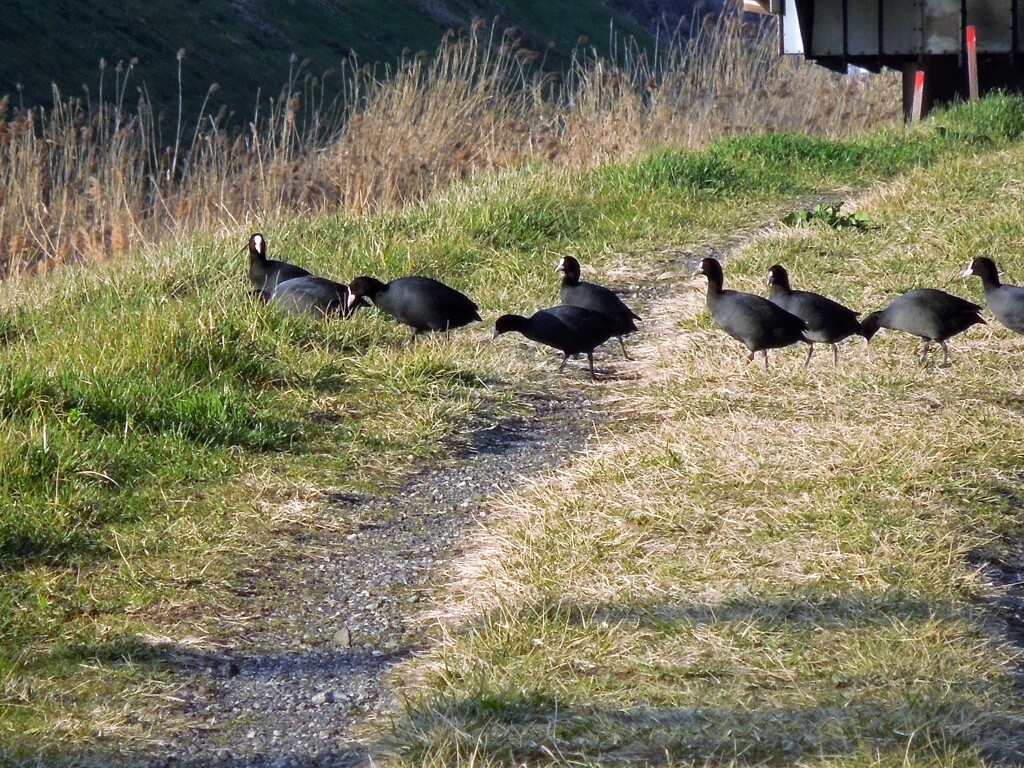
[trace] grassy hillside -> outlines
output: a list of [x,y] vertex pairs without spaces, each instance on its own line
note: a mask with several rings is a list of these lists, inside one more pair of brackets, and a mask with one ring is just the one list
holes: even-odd
[[[221,86],[211,99],[214,114],[224,104],[239,115],[233,124],[243,126],[253,117],[258,95],[275,98],[297,66],[289,59],[308,60],[304,73],[318,78],[354,54],[360,63],[394,64],[405,52],[435,51],[447,29],[466,29],[475,19],[500,17],[501,28],[516,26],[526,47],[545,52],[552,67],[565,67],[581,35],[590,38],[587,46],[608,54],[610,23],[623,37],[635,37],[643,46],[654,40],[622,10],[612,10],[599,0],[561,0],[544,4],[474,0],[444,4],[413,0],[298,3],[288,2],[227,3],[212,0],[177,5],[150,1],[94,3],[83,0],[7,0],[0,11],[0,40],[6,53],[0,63],[0,95],[11,93],[17,103],[16,83],[22,83],[24,104],[52,106],[51,83],[56,83],[64,97],[81,96],[83,84],[95,102],[101,86],[100,59],[108,62],[102,85],[109,100],[119,83],[114,67],[137,58],[127,92],[127,105],[135,107],[137,86],[143,85],[155,109],[167,113],[166,130],[170,130],[178,108],[177,51],[186,49],[182,75],[187,117],[195,117],[211,83]],[[323,81],[328,93],[342,86],[339,77]]]
[[[279,533],[303,521],[277,515],[282,500],[381,487],[454,440],[473,415],[503,413],[524,383],[552,376],[553,355],[486,340],[498,312],[528,310],[554,302],[553,264],[559,253],[574,253],[598,279],[612,268],[646,276],[655,252],[720,243],[777,219],[800,198],[887,181],[886,192],[863,203],[880,226],[866,234],[808,229],[762,240],[729,258],[727,280],[759,291],[764,269],[778,259],[792,266],[794,282],[824,290],[863,309],[879,306],[896,287],[941,283],[982,246],[1016,276],[1023,224],[1004,192],[1020,182],[1024,102],[998,97],[909,128],[840,141],[783,134],[725,140],[699,152],[668,150],[582,172],[538,166],[482,176],[418,206],[356,219],[342,214],[270,218],[262,225],[274,253],[338,278],[418,272],[442,277],[479,300],[486,324],[406,348],[404,332],[369,310],[337,324],[283,317],[246,299],[240,249],[247,232],[189,239],[137,252],[123,262],[5,286],[0,356],[0,569],[0,742],[9,753],[72,750],[101,730],[122,742],[143,737],[147,723],[121,703],[159,698],[167,675],[151,639],[202,636],[212,628],[203,617],[241,610],[232,586],[242,564],[286,545]],[[556,747],[584,761],[617,749],[628,760],[718,758],[740,762],[837,754],[863,764],[905,754],[947,765],[1010,749],[1020,713],[1007,644],[986,583],[965,558],[990,555],[1022,533],[1014,517],[1018,340],[976,333],[949,372],[919,369],[905,339],[885,334],[870,357],[859,350],[837,372],[820,365],[802,372],[796,355],[781,354],[771,372],[738,369],[734,345],[711,327],[696,290],[684,293],[652,338],[652,368],[620,406],[643,415],[646,437],[585,460],[556,496],[524,494],[529,519],[509,515],[502,552],[479,582],[497,603],[475,604],[421,673],[408,718],[397,727],[402,755],[447,764],[478,754],[492,762],[553,760]],[[829,711],[840,717],[829,736],[805,734],[809,718],[823,730]],[[498,594],[486,587],[492,577],[512,587]],[[570,713],[552,729],[553,712]]]

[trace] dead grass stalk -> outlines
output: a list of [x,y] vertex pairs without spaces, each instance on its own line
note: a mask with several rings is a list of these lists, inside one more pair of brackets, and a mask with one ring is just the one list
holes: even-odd
[[[466,36],[448,36],[434,57],[412,56],[380,71],[348,63],[338,72],[312,77],[298,61],[278,98],[263,101],[244,130],[231,129],[224,114],[200,114],[192,128],[178,127],[168,140],[142,87],[133,111],[125,102],[134,64],[118,65],[115,101],[92,104],[54,91],[52,109],[11,110],[7,97],[0,106],[0,277],[39,271],[70,261],[100,261],[144,243],[249,225],[283,212],[340,209],[358,213],[403,205],[480,171],[540,161],[579,169],[614,158],[627,158],[655,145],[697,146],[724,134],[784,130],[840,135],[898,118],[896,78],[839,76],[776,54],[775,29],[770,22],[749,23],[737,9],[704,20],[691,38],[677,41],[652,57],[626,46],[619,62],[596,57],[580,48],[564,76],[544,69],[512,33],[502,34],[479,21]],[[324,80],[341,78],[341,97],[328,102]]]

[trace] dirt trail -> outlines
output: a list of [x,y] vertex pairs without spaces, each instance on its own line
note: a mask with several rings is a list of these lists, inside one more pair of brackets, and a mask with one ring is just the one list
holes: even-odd
[[318,513],[327,521],[344,517],[348,534],[331,533],[333,524],[307,535],[295,559],[267,564],[247,576],[242,593],[249,595],[234,643],[211,652],[169,648],[166,660],[182,683],[174,695],[181,705],[143,753],[130,756],[154,766],[349,766],[368,762],[372,747],[356,735],[367,733],[396,706],[384,677],[396,664],[430,644],[430,623],[422,620],[441,601],[446,570],[473,535],[488,526],[488,499],[563,465],[594,441],[616,432],[617,409],[608,405],[621,399],[643,374],[653,340],[675,321],[663,312],[678,311],[677,293],[694,291],[686,282],[695,257],[670,252],[651,265],[648,276],[615,275],[608,281],[619,286],[632,279],[645,287],[627,293],[626,300],[648,319],[627,343],[636,360],[624,361],[614,340],[597,352],[598,383],[590,384],[582,363],[570,361],[564,375],[556,373],[557,353],[550,354],[551,366],[528,383],[532,393],[520,398],[518,415],[478,427],[464,443],[455,446],[447,463],[408,476],[397,492],[380,496],[333,497]]

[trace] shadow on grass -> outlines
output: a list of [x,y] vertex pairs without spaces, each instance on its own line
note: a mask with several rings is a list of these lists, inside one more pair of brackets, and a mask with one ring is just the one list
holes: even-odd
[[[30,765],[47,767],[92,765],[203,768],[214,765],[229,768],[278,766],[344,766],[366,764],[366,747],[345,737],[356,713],[369,712],[380,703],[366,692],[388,669],[408,658],[415,648],[408,644],[386,652],[360,645],[340,648],[328,643],[315,648],[227,653],[126,633],[101,644],[73,647],[60,654],[64,662],[103,666],[112,671],[120,665],[131,665],[148,679],[173,680],[170,715],[174,736],[161,735],[159,722],[144,741],[103,735],[92,744],[35,751],[23,743],[19,753],[6,754],[0,739],[0,765]],[[210,709],[210,699],[219,701],[219,707]],[[331,733],[327,739],[313,736],[321,732]],[[296,710],[307,710],[307,716],[296,715]],[[278,734],[297,728],[299,733]]]
[[685,624],[728,623],[755,624],[763,630],[781,626],[808,625],[814,627],[858,627],[887,626],[895,622],[903,624],[928,620],[963,618],[963,607],[912,598],[895,592],[873,593],[858,591],[836,594],[808,590],[775,597],[746,596],[707,603],[673,603],[638,601],[626,602],[576,603],[559,600],[524,606],[522,616],[572,625],[604,623],[673,631]]
[[428,707],[411,709],[395,726],[396,742],[385,749],[412,763],[454,764],[475,754],[475,764],[670,765],[786,765],[827,758],[894,756],[897,765],[913,759],[945,765],[984,762],[988,765],[1024,766],[1018,720],[980,708],[936,689],[918,702],[889,707],[874,703],[793,708],[691,707],[613,707],[594,702],[543,705],[493,693],[457,700],[438,700]]
[[[675,765],[680,764],[778,765],[824,758],[869,758],[890,754],[900,763],[905,757],[947,765],[985,761],[989,765],[1024,766],[1024,713],[1011,701],[994,708],[1000,683],[985,678],[936,678],[910,670],[892,677],[882,668],[855,678],[833,678],[827,669],[806,669],[801,686],[775,694],[773,679],[736,681],[726,667],[665,667],[659,679],[663,702],[669,676],[678,675],[680,687],[692,688],[694,677],[704,678],[698,687],[721,684],[738,691],[735,705],[702,704],[699,695],[678,705],[637,704],[634,694],[626,706],[610,705],[628,670],[596,670],[592,683],[587,680],[590,659],[582,655],[568,661],[565,686],[543,680],[506,682],[515,672],[494,682],[468,669],[445,674],[463,680],[455,689],[414,699],[397,719],[383,750],[411,763],[452,764],[473,758],[479,764]],[[689,625],[726,624],[768,632],[779,630],[850,632],[938,623],[983,624],[982,611],[946,603],[934,603],[892,593],[854,592],[842,595],[803,592],[775,597],[745,597],[713,603],[572,603],[556,599],[523,607],[515,619],[506,614],[481,617],[470,635],[509,623],[550,628],[551,637],[576,637],[590,626],[605,634],[639,630],[650,643],[663,633],[669,643]],[[611,675],[608,695],[592,696],[589,690],[601,690],[604,673]],[[800,635],[787,641],[799,653]],[[766,647],[765,653],[772,656],[784,651]],[[906,654],[919,653],[908,643]]]

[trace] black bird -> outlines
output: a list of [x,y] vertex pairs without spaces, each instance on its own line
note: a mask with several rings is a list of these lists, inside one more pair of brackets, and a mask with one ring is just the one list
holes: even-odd
[[723,289],[724,274],[721,265],[716,258],[708,257],[703,259],[693,276],[704,274],[708,279],[707,305],[715,323],[728,334],[743,343],[749,350],[748,363],[752,361],[756,352],[763,351],[767,368],[767,350],[784,347],[800,341],[811,344],[806,335],[808,323],[764,298],[753,294]]
[[267,241],[261,233],[255,233],[250,236],[248,244],[249,254],[249,265],[248,276],[255,290],[255,294],[265,303],[270,300],[278,283],[298,277],[311,275],[308,271],[296,265],[281,261],[267,259]]
[[360,298],[368,298],[379,309],[412,328],[412,340],[423,331],[445,331],[464,326],[472,322],[481,320],[477,305],[464,294],[432,278],[413,276],[398,278],[386,284],[373,277],[361,276],[350,282],[349,304],[353,308]]
[[932,342],[938,342],[943,351],[943,367],[948,366],[948,352],[945,340],[976,324],[984,324],[979,305],[937,289],[916,289],[904,293],[892,300],[884,310],[870,313],[862,322],[863,334],[869,341],[881,327],[902,331],[923,338],[925,342],[920,361],[923,365]]
[[638,330],[634,321],[643,319],[625,304],[614,291],[604,286],[580,280],[580,264],[574,256],[564,256],[555,270],[564,273],[560,289],[560,297],[563,304],[577,306],[604,314],[610,317],[616,325],[616,335],[620,342],[624,357],[628,358],[622,337]]
[[962,277],[977,276],[982,280],[985,302],[992,313],[1001,324],[1019,334],[1024,334],[1024,288],[1000,283],[997,267],[993,260],[987,257],[978,257],[973,260],[968,268],[963,272]]
[[585,352],[588,357],[591,379],[595,378],[593,355],[594,349],[616,334],[619,327],[609,316],[585,308],[569,305],[561,305],[537,311],[529,318],[513,314],[505,314],[498,318],[495,324],[494,338],[506,332],[518,332],[529,339],[562,351],[564,356],[558,370],[562,371],[569,356]]
[[348,317],[360,306],[367,306],[366,302],[360,299],[350,305],[350,291],[347,285],[321,277],[306,275],[279,282],[271,295],[270,304],[279,306],[285,313],[297,315],[307,314]]
[[769,269],[767,275],[769,286],[768,300],[807,322],[808,329],[804,335],[809,342],[804,365],[808,365],[813,349],[813,343],[832,344],[834,356],[834,365],[838,365],[838,342],[856,334],[863,335],[857,313],[833,300],[817,293],[791,290],[788,273],[783,266],[776,264]]

